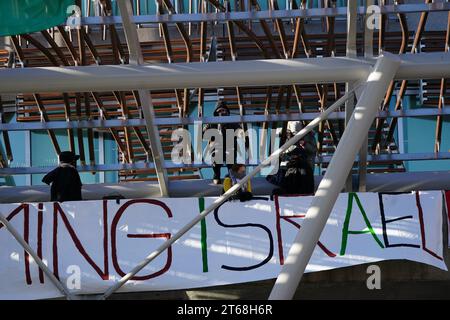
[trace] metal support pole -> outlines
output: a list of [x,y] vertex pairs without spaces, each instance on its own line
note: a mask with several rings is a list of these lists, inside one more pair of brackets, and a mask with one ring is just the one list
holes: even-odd
[[[224,119],[220,116],[202,117],[191,116],[182,118],[176,117],[159,117],[154,120],[154,125],[194,125],[201,121],[202,124],[231,123],[244,123],[248,124],[262,122],[308,121],[314,120],[321,112],[308,112],[306,113],[274,114],[246,115],[242,116],[236,115],[229,116]],[[30,122],[6,123],[0,124],[0,131],[22,131],[27,132],[35,130],[45,130],[70,129],[101,128],[106,129],[111,128],[134,127],[141,127],[145,126],[145,120],[136,118],[123,120],[118,119],[104,120],[91,120],[69,121],[71,122],[56,120],[45,123],[39,122]],[[377,115],[378,118],[389,118],[422,117],[429,116],[435,117],[439,116],[444,117],[450,115],[450,108],[444,105],[442,109],[434,108],[425,108],[401,110],[380,110]],[[346,118],[344,112],[337,111],[329,116],[328,120],[342,120]],[[364,86],[361,86],[355,93],[356,97],[361,96],[358,92]],[[31,167],[31,161],[25,163],[27,167]],[[50,168],[44,169],[49,170]]]
[[[164,167],[164,155],[160,139],[157,125],[154,124],[155,115],[150,92],[140,88],[138,91],[140,99],[143,116],[145,122],[150,146],[158,180],[161,192],[161,196],[169,196],[168,183],[168,178],[167,171]],[[126,40],[128,45],[130,56],[129,60],[131,65],[139,65],[143,64],[143,57],[137,32],[136,26],[132,20],[133,12],[130,0],[119,0],[118,4],[122,18],[123,27],[125,32]]]
[[[367,164],[368,142],[368,134],[365,139],[359,152],[358,173],[358,192],[366,192]],[[367,13],[364,20],[364,55],[365,59],[373,57],[373,28],[370,28],[367,23],[370,16]],[[374,0],[366,0],[366,8],[368,8],[374,4]],[[359,98],[358,92],[356,94],[358,100]]]
[[400,63],[399,58],[389,54],[380,57],[366,81],[366,86],[358,102],[351,118],[334,154],[325,174],[316,192],[305,218],[302,223],[302,229],[297,235],[291,247],[287,258],[270,295],[269,299],[273,300],[284,299],[292,299],[299,283],[328,219],[337,198],[345,184],[348,174],[352,167],[356,154],[360,148],[373,121],[390,82],[393,78]]
[[55,276],[53,273],[35,252],[29,245],[12,225],[0,211],[0,223],[4,225],[6,228],[16,240],[24,249],[34,260],[39,267],[40,267],[50,280],[57,288],[68,300],[72,300],[73,298],[72,294],[69,291]]
[[[234,61],[177,63],[167,64],[120,65],[82,66],[58,67],[8,68],[0,70],[0,93],[67,92],[131,91],[140,88],[152,90],[182,88],[191,87],[214,88],[221,87],[282,85],[342,82],[353,82],[366,78],[373,66],[373,61],[343,57],[327,57],[323,58],[277,59]],[[395,78],[397,80],[437,79],[450,78],[450,54],[442,52],[429,52],[416,54],[403,54],[399,56],[402,61]]]
[[[357,10],[358,8],[357,1],[351,0],[347,0],[347,33],[346,56],[349,58],[357,58],[357,48],[356,44],[357,30]],[[354,108],[354,99],[350,99],[346,102],[345,109],[345,124],[347,125],[352,115]],[[352,181],[351,172],[347,178],[345,186],[345,191],[349,192],[353,191],[353,185]],[[346,82],[346,92],[353,88],[353,82]]]
[[357,56],[357,48],[356,44],[357,30],[357,17],[358,11],[357,1],[352,0],[348,0],[347,3],[347,39],[346,52],[346,56],[353,58]]
[[332,112],[343,104],[353,94],[353,90],[344,95],[332,105],[290,139],[285,144],[275,151],[252,171],[236,184],[216,200],[208,207],[181,229],[171,238],[164,243],[154,251],[115,284],[106,291],[102,297],[106,299],[108,297],[123,286],[128,281],[141,270],[168,248],[181,237],[210,213],[226,201],[240,188],[265,167],[269,165],[291,146],[297,142],[321,122],[327,119],[327,118]]
[[364,21],[364,54],[365,58],[369,58],[373,57],[373,39],[374,29],[373,27],[368,25],[368,20],[371,16],[368,13],[368,8],[369,8],[375,4],[375,0],[366,0],[366,13]]
[[[197,23],[203,21],[209,23],[222,24],[228,21],[243,21],[247,20],[255,21],[275,19],[282,19],[285,21],[292,19],[301,18],[306,19],[332,17],[342,17],[346,15],[346,6],[339,6],[335,8],[312,8],[314,1],[309,1],[308,7],[294,10],[274,10],[269,6],[268,10],[252,11],[242,11],[220,12],[217,9],[212,12],[204,13],[197,12],[193,13],[179,13],[173,14],[167,13],[159,15],[153,14],[138,15],[134,17],[134,21],[138,24],[180,23]],[[448,11],[450,7],[449,2],[439,2],[435,1],[434,3],[423,4],[418,4],[380,5],[380,11],[383,15],[403,13],[439,12]],[[90,26],[116,24],[121,24],[121,16],[102,16],[98,15],[81,18],[81,25],[86,26]],[[365,7],[361,6],[358,9],[358,15],[365,15]],[[354,3],[358,0],[350,0]]]

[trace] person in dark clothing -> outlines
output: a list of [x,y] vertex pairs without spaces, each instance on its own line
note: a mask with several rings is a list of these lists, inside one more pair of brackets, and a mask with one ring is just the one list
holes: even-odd
[[[315,160],[317,153],[317,145],[313,130],[311,131],[300,140],[300,144],[306,153],[308,163],[314,173],[315,165]],[[287,139],[291,138],[300,131],[303,127],[301,121],[289,121],[287,124]]]
[[[213,162],[212,166],[214,174],[213,179],[214,184],[221,184],[221,168],[225,162],[229,171],[234,163],[236,163],[237,155],[237,141],[235,137],[234,142],[234,146],[233,163],[227,163],[227,156],[231,151],[226,149],[226,130],[229,129],[235,130],[242,129],[240,125],[236,123],[222,124],[218,124],[209,124],[204,127],[204,132],[209,129],[217,129],[220,133],[222,137],[222,146],[215,145],[214,136],[209,143],[211,149],[213,149],[211,156],[214,157],[216,156],[216,152],[222,151],[222,163]],[[226,102],[222,100],[218,102],[213,114],[215,116],[229,116],[230,112],[226,104]]]
[[310,165],[307,151],[306,151],[302,142],[300,141],[297,148],[296,148],[289,153],[289,159],[287,165],[287,170],[282,184],[282,188],[286,190],[290,194],[314,194],[314,177],[313,170]]
[[81,191],[82,183],[78,172],[76,168],[76,162],[79,158],[79,156],[70,151],[65,151],[60,153],[59,158],[60,163],[58,167],[45,175],[42,181],[48,185],[51,185],[51,201],[63,202],[66,201],[75,201],[82,200]]
[[308,153],[304,147],[304,143],[301,141],[290,148],[286,153],[282,155],[281,160],[285,165],[280,170],[274,181],[268,181],[279,186],[279,188],[277,188],[272,191],[272,195],[293,194],[300,194],[305,195],[314,193],[314,176],[313,169],[309,162]]

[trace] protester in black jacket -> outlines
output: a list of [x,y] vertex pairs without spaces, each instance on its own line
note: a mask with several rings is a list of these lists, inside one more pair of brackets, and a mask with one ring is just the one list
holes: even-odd
[[278,186],[280,188],[277,188],[272,191],[272,195],[294,194],[297,195],[306,195],[314,193],[314,173],[309,161],[307,149],[305,151],[304,143],[301,141],[290,147],[285,153],[280,156],[281,164],[279,170],[275,175],[271,175],[266,178],[269,182]]
[[70,151],[65,151],[60,153],[59,158],[60,163],[58,167],[47,174],[42,180],[46,184],[51,185],[51,201],[58,201],[58,202],[82,200],[81,191],[82,183],[78,172],[76,168],[76,162],[79,158],[79,156]]

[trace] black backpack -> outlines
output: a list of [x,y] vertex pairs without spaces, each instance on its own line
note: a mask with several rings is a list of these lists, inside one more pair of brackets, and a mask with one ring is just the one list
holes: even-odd
[[303,182],[302,175],[302,168],[292,167],[287,169],[281,183],[281,186],[284,191],[289,194],[300,194],[301,192]]
[[300,155],[289,161],[286,172],[283,178],[281,183],[281,187],[285,193],[290,194],[310,194],[314,192],[314,177],[313,172],[308,163],[306,159],[303,155]]

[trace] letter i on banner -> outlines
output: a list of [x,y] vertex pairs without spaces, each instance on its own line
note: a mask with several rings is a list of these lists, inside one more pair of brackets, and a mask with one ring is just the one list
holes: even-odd
[[[207,234],[206,221],[204,217],[201,221],[201,240],[202,258],[203,272],[208,272],[208,266],[207,245]],[[198,199],[199,203],[199,213],[203,212],[205,208],[205,200],[202,196]]]

